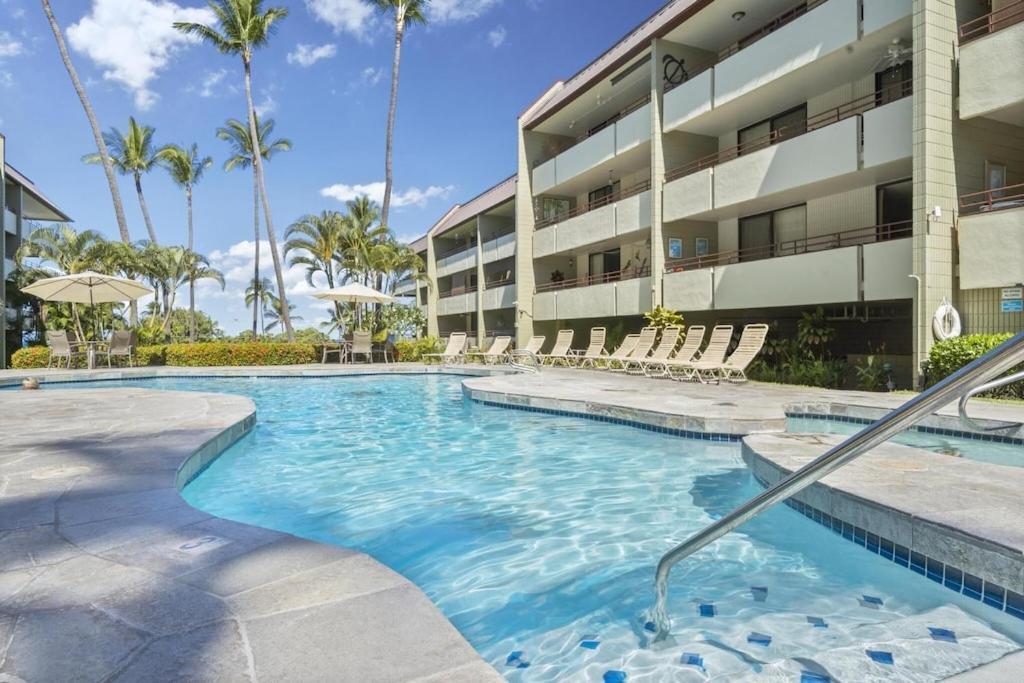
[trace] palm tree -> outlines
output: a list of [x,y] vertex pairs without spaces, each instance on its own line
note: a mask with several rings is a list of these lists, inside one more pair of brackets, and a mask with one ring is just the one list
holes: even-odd
[[187,234],[186,249],[194,250],[193,209],[193,186],[200,181],[206,169],[212,165],[212,158],[208,156],[200,158],[197,145],[193,143],[189,149],[173,144],[164,146],[157,153],[157,161],[168,171],[175,183],[185,190],[187,211]]
[[[282,319],[282,307],[280,299],[272,294],[270,304],[265,311],[265,316],[267,320],[264,331],[266,333],[274,330],[280,323]],[[293,314],[296,307],[294,304],[288,304],[289,314],[292,321],[302,321],[303,317]]]
[[[306,267],[306,281],[312,286],[314,276],[318,273],[324,273],[329,288],[334,288],[339,267],[338,256],[344,248],[347,226],[345,217],[337,211],[324,211],[318,215],[312,214],[304,216],[289,227],[285,235],[284,256],[292,255],[289,266],[301,265]],[[335,302],[335,308],[340,311],[340,302]]]
[[393,135],[397,104],[398,89],[402,42],[406,25],[426,24],[425,8],[429,0],[370,0],[382,13],[393,13],[395,28],[395,42],[393,62],[390,99],[387,122],[385,172],[385,188],[381,218],[384,225],[388,224],[389,211],[393,181],[392,165],[393,149]]
[[276,299],[274,292],[274,286],[270,279],[265,277],[258,279],[253,279],[245,291],[245,304],[249,306],[253,305],[258,306],[261,313],[261,323],[260,328],[265,335],[266,329],[263,320],[262,312]]
[[[115,274],[133,280],[142,277],[144,273],[144,265],[141,251],[136,245],[119,242],[107,242],[102,253],[102,271]],[[139,323],[138,308],[136,299],[129,302],[131,326],[137,327]]]
[[190,343],[195,343],[197,334],[195,303],[195,281],[206,279],[213,280],[219,284],[222,290],[225,288],[225,280],[223,274],[218,270],[211,267],[207,258],[186,248],[183,261],[184,270],[189,286],[189,321],[190,325],[189,336]]
[[100,126],[83,86],[72,63],[60,28],[48,0],[42,0],[42,6],[54,35],[60,55],[90,124],[99,156],[103,166],[112,200],[121,239],[127,245],[131,240],[120,194],[110,157],[102,135]]
[[[211,44],[222,53],[240,56],[243,63],[245,92],[247,104],[248,125],[251,140],[260,140],[252,94],[252,62],[254,50],[267,44],[277,24],[287,16],[288,10],[282,7],[272,8],[262,11],[263,0],[209,0],[208,4],[216,17],[216,28],[199,23],[185,22],[175,22],[173,27],[187,34],[197,36]],[[263,171],[261,154],[254,154],[252,158],[262,201],[279,294],[282,299],[282,320],[289,342],[295,339],[287,308],[282,265],[277,245]]]
[[[144,245],[142,256],[144,276],[153,286],[161,303],[158,309],[162,315],[150,317],[150,321],[159,319],[159,327],[154,324],[154,328],[163,330],[166,336],[169,332],[169,323],[173,311],[178,289],[187,284],[193,285],[189,291],[194,293],[194,281],[204,279],[213,279],[224,287],[224,278],[220,272],[210,267],[206,258],[181,246],[163,247],[152,244]],[[194,295],[190,302],[190,313],[194,319]],[[194,321],[190,333],[190,338],[194,338]]]
[[[245,169],[253,167],[253,203],[255,252],[254,257],[254,280],[260,280],[260,255],[259,202],[260,196],[258,179],[253,162],[253,149],[259,147],[262,159],[269,161],[274,154],[280,151],[289,151],[293,146],[289,139],[283,137],[269,143],[275,124],[273,119],[267,119],[261,124],[257,116],[257,135],[258,145],[254,145],[247,125],[236,119],[229,119],[223,127],[217,129],[217,138],[228,141],[233,153],[224,163],[224,170]],[[258,333],[258,320],[260,308],[253,304],[253,323],[252,330],[254,339]]]
[[[133,176],[138,198],[150,241],[157,244],[156,235],[142,189],[142,174],[148,172],[157,162],[157,151],[153,147],[152,137],[155,131],[153,127],[138,124],[134,117],[129,117],[129,126],[127,134],[121,133],[116,127],[101,136],[110,152],[108,159],[121,174]],[[94,153],[85,155],[81,159],[87,163],[102,163],[103,154]]]
[[364,195],[347,202],[348,215],[347,220],[348,227],[345,237],[345,245],[341,252],[342,264],[346,272],[344,280],[355,279],[369,285],[369,266],[370,252],[374,244],[388,234],[388,228],[379,222],[380,213],[376,204]]

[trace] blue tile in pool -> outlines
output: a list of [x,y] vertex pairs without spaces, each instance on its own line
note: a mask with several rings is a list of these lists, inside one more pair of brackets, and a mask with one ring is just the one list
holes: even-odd
[[897,544],[894,547],[894,561],[904,567],[909,567],[910,559],[910,550],[904,546]]
[[604,673],[603,678],[604,683],[623,683],[627,680],[628,676],[626,672],[619,670],[609,670]]
[[701,603],[698,608],[698,612],[701,617],[713,617],[717,615],[717,611],[714,605],[710,603]]
[[877,663],[885,665],[894,665],[894,659],[892,653],[887,651],[873,650],[866,650],[865,652],[867,656]]
[[886,559],[894,562],[895,554],[895,544],[891,541],[881,537],[880,546],[880,555]]
[[879,547],[880,539],[878,535],[868,532],[866,536],[866,547],[870,552],[879,553]]
[[820,628],[827,629],[828,625],[826,621],[820,617],[810,616],[806,617],[807,622],[815,628]]
[[1008,590],[1006,593],[1006,612],[1018,618],[1024,619],[1024,595],[1019,594]]
[[701,655],[694,653],[689,653],[685,652],[681,654],[680,663],[687,666],[693,666],[703,670],[704,668],[704,661]]
[[963,582],[963,572],[948,565],[945,568],[945,572],[944,585],[952,590],[959,592],[962,590]]
[[506,665],[512,667],[521,669],[529,667],[529,663],[523,659],[523,652],[518,650],[510,653],[506,660]]
[[927,578],[938,583],[943,583],[943,573],[944,567],[942,563],[932,558],[927,558],[926,565],[926,574]]
[[861,602],[867,605],[875,606],[876,607],[880,607],[884,605],[883,599],[876,596],[866,595],[862,595]]
[[963,595],[978,600],[982,599],[983,582],[980,578],[965,572],[963,575]]
[[762,602],[762,603],[766,601],[768,591],[767,587],[752,586],[750,589],[752,597],[755,602]]
[[1005,605],[1005,589],[1000,586],[989,582],[985,582],[983,592],[983,601],[991,606],[1003,609]]
[[751,632],[747,637],[747,642],[753,644],[765,647],[770,645],[772,641],[772,637],[769,635],[757,632]]
[[955,632],[953,630],[937,627],[928,627],[929,633],[933,640],[955,643],[958,642]]
[[831,679],[829,676],[804,670],[801,673],[800,683],[831,683]]
[[[1024,445],[1024,438],[999,434],[987,433],[983,434],[961,430],[935,427],[921,425],[917,425],[907,430],[930,434],[967,439],[977,441],[1018,445]],[[824,421],[865,425],[873,424],[875,420],[867,418],[839,415],[826,415],[814,413],[786,413],[787,418],[820,420]]]
[[596,650],[599,646],[599,641],[595,640],[584,639],[580,641],[579,646],[586,649],[592,650]]
[[922,554],[917,552],[911,551],[910,560],[910,569],[924,576],[926,572],[926,562],[927,558]]
[[653,621],[646,621],[643,627],[646,631],[653,633],[657,633],[657,627]]

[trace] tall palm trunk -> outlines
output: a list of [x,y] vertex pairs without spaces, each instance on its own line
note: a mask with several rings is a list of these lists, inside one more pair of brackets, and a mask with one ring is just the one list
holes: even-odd
[[263,170],[261,153],[251,86],[251,60],[249,55],[243,55],[245,92],[247,103],[250,136],[253,143],[253,164],[262,201],[272,259],[274,265],[279,299],[281,303],[281,320],[285,329],[288,341],[294,341],[294,334],[288,309],[281,261],[277,246],[276,235],[274,230]]
[[[187,248],[190,253],[194,251],[193,211],[192,190],[191,183],[186,188],[187,214]],[[190,311],[190,328],[189,339],[191,343],[195,343],[197,334],[196,329],[195,306],[195,279],[190,276],[189,283]]]
[[[260,196],[258,180],[254,167],[253,174],[253,198],[254,220],[254,241],[255,245],[254,266],[254,283],[260,283],[260,224],[259,201]],[[253,302],[253,321],[252,330],[254,341],[258,336],[258,325],[260,304],[258,296]]]
[[403,11],[399,9],[396,13],[396,28],[390,99],[387,123],[386,140],[385,176],[385,187],[382,205],[381,220],[382,225],[388,226],[390,204],[393,184],[393,138],[397,104],[401,52],[401,48],[404,32],[404,24],[405,20]]
[[140,206],[150,241],[154,244],[158,244],[156,234],[149,214],[147,205],[144,198],[141,181],[141,174],[135,171],[134,176],[135,186]]
[[121,239],[126,244],[130,243],[131,239],[126,220],[117,182],[106,145],[103,139],[100,126],[88,98],[72,63],[60,28],[48,0],[41,0],[43,9],[55,38],[60,55],[90,124],[108,183]]

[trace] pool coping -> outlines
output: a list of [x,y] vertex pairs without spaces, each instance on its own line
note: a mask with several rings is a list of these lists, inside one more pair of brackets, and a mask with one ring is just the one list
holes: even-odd
[[[181,487],[255,427],[255,405],[247,398],[226,394],[199,394],[137,388],[63,390],[54,386],[44,392],[0,392],[0,414],[24,425],[38,419],[41,429],[8,434],[0,446],[0,507],[8,512],[0,520],[0,673],[30,680],[62,680],[94,670],[101,679],[199,675],[214,678],[329,680],[338,670],[384,675],[390,680],[444,679],[502,680],[416,585],[363,553],[217,517],[192,508],[180,495]],[[97,645],[81,662],[62,656],[84,638]]]

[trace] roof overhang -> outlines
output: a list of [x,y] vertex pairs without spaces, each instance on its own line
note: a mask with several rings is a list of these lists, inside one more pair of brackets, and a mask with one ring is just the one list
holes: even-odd
[[5,179],[22,188],[23,192],[22,205],[22,215],[24,219],[41,221],[72,222],[72,219],[51,201],[37,188],[33,182],[8,163],[4,163],[4,169]]

